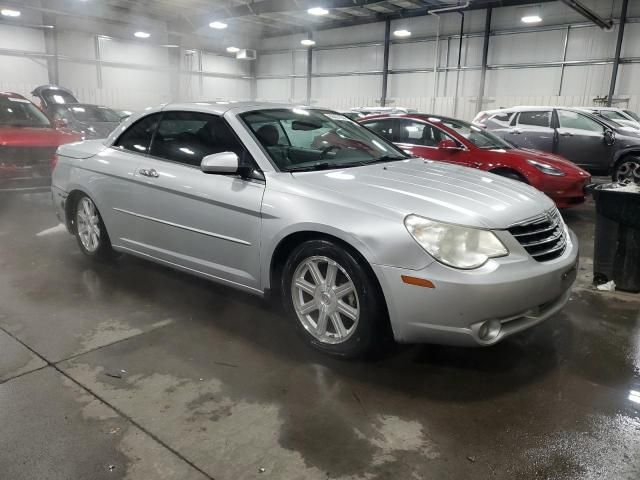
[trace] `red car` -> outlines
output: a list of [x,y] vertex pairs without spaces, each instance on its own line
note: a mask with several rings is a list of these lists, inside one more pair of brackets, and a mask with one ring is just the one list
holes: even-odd
[[81,135],[74,133],[54,128],[46,116],[31,102],[22,96],[14,93],[0,92],[0,191],[7,190],[24,190],[37,189],[50,186],[51,178],[52,164],[57,147],[63,144],[81,140]]
[[396,144],[406,151],[416,156],[431,160],[450,162],[487,171],[528,183],[546,194],[554,200],[559,208],[565,208],[584,202],[586,185],[590,183],[591,177],[589,173],[559,156],[534,150],[520,149],[486,131],[467,122],[449,118],[422,114],[408,114],[406,115],[379,115],[362,119],[360,123]]

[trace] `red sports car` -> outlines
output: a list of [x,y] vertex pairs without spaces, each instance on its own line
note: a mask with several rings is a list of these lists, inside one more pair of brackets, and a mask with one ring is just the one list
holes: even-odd
[[22,96],[14,93],[0,92],[0,191],[7,190],[26,190],[50,187],[52,164],[57,147],[63,144],[81,140],[81,135],[74,133],[54,128],[46,116],[31,102]]
[[360,123],[382,136],[395,143],[407,152],[426,159],[454,163],[487,171],[528,183],[546,194],[554,200],[559,208],[565,208],[584,202],[586,185],[590,183],[591,177],[589,173],[559,156],[534,150],[520,149],[486,131],[467,122],[449,118],[424,114],[408,114],[406,115],[380,115],[362,119]]

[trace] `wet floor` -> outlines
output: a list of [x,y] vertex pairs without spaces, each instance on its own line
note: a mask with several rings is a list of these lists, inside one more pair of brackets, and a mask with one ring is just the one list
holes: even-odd
[[571,301],[561,314],[534,329],[487,349],[467,349],[427,345],[399,346],[377,360],[348,362],[327,358],[305,347],[276,308],[256,298],[127,256],[113,265],[93,264],[80,254],[73,238],[58,227],[46,194],[0,196],[0,479],[121,479],[398,479],[485,478],[510,479],[640,479],[640,295],[596,292],[590,285],[589,270],[593,249],[593,204],[568,211],[564,217],[581,238],[581,275]]

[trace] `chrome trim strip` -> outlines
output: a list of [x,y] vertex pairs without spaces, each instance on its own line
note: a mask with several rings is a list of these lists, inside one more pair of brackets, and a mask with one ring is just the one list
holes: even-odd
[[240,244],[242,245],[251,246],[250,242],[232,237],[230,237],[215,233],[166,221],[157,218],[144,215],[114,207],[113,210],[143,219],[152,221],[170,226],[192,232]]

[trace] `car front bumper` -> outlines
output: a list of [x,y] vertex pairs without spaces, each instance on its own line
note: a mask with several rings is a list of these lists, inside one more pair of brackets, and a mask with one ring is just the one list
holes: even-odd
[[[536,325],[560,311],[567,302],[577,271],[578,247],[575,235],[569,231],[571,241],[560,257],[548,262],[538,262],[521,252],[498,259],[491,260],[480,269],[467,271],[454,269],[435,262],[420,271],[373,265],[374,270],[381,284],[387,305],[395,340],[405,343],[434,343],[467,346],[485,346],[494,344],[511,335]],[[483,340],[478,333],[482,324],[492,320],[501,324],[500,332],[489,340]],[[435,288],[428,288],[407,284],[402,279],[402,275],[429,280]]]

